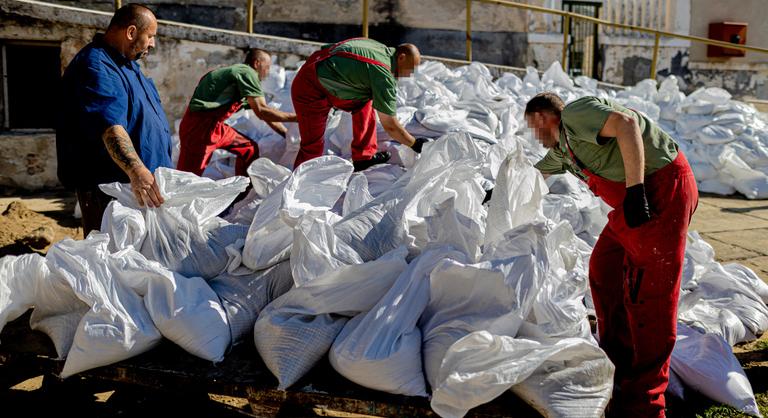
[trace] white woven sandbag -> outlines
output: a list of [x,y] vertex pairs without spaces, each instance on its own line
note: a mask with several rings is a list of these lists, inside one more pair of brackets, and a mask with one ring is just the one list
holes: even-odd
[[313,367],[316,362],[324,356],[349,317],[371,309],[406,267],[405,257],[408,251],[401,247],[374,261],[362,264],[343,266],[303,285],[292,289],[268,305],[260,314],[254,326],[255,345],[268,369],[278,378],[280,390],[292,385]]
[[228,246],[235,245],[236,241],[244,238],[245,232],[241,227],[229,227],[216,216],[226,209],[247,186],[248,180],[244,177],[233,177],[216,181],[198,176],[194,174],[161,167],[155,171],[156,181],[165,202],[158,208],[139,207],[128,184],[113,183],[100,185],[101,189],[107,194],[116,198],[123,206],[141,211],[144,217],[147,233],[139,251],[149,259],[157,261],[169,269],[189,277],[200,276],[204,278],[212,278],[224,271],[230,261],[230,254],[226,251]]
[[127,249],[112,255],[107,259],[114,278],[131,289],[143,298],[143,302],[152,321],[163,336],[178,345],[191,354],[209,361],[220,362],[231,343],[231,335],[224,310],[217,295],[201,277],[187,278],[162,267],[159,263],[148,260],[135,250]]
[[326,211],[332,208],[346,188],[348,180],[353,170],[352,164],[348,161],[334,156],[324,156],[307,161],[294,171],[288,179],[274,188],[258,208],[248,231],[243,252],[243,264],[254,270],[261,270],[289,258],[293,237],[293,228],[304,214],[311,211]]
[[153,323],[141,297],[137,293],[115,278],[107,260],[110,255],[107,249],[109,238],[106,234],[91,234],[86,240],[78,241],[68,239],[55,244],[49,251],[47,257],[51,270],[62,276],[80,299],[90,306],[90,310],[84,315],[78,327],[61,374],[63,378],[93,368],[111,364],[145,352],[157,345],[161,339],[161,335]]
[[100,229],[101,232],[109,234],[110,238],[109,251],[114,252],[127,248],[131,246],[136,249],[141,249],[147,234],[146,222],[144,216],[140,210],[125,206],[115,199],[108,204],[103,216]]
[[219,297],[226,314],[232,338],[232,345],[236,344],[249,337],[259,314],[265,306],[292,288],[294,284],[289,261],[284,261],[264,270],[240,275],[225,273],[211,280],[209,284]]
[[[509,389],[517,389],[522,397],[544,412],[555,406],[556,416],[601,416],[611,396],[614,369],[604,352],[594,344],[579,338],[567,338],[555,341],[525,339],[494,335],[487,331],[479,331],[468,335],[457,342],[450,348],[441,366],[437,386],[433,391],[431,402],[432,409],[442,417],[462,417],[471,409],[494,399]],[[590,370],[594,373],[580,373],[561,365],[567,363],[582,371]],[[532,385],[514,386],[533,376]],[[564,374],[570,378],[559,381],[558,376]],[[548,371],[561,371],[550,376]],[[566,412],[571,407],[571,413]]]
[[16,319],[37,303],[36,292],[39,282],[51,280],[51,275],[45,259],[38,254],[33,253],[20,256],[7,256],[0,258],[0,332],[7,323]]
[[417,322],[428,302],[429,284],[429,275],[435,265],[445,258],[462,260],[464,256],[448,247],[443,246],[427,250],[409,264],[389,290],[367,313],[360,314],[348,322],[333,344],[329,357],[332,366],[343,376],[354,382],[369,388],[396,394],[411,396],[426,396],[425,380],[422,370],[422,334],[417,326]]
[[731,406],[744,413],[755,416],[762,416],[758,408],[751,385],[740,364],[733,354],[732,349],[721,336],[713,334],[702,334],[684,325],[678,324],[678,337],[671,358],[670,367],[686,385],[716,401]]

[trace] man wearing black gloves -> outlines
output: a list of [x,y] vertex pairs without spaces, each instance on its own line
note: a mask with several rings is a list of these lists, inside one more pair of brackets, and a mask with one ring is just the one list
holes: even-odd
[[352,159],[355,171],[362,171],[374,165],[384,163],[390,159],[389,152],[377,152],[376,115],[384,129],[392,139],[419,152],[425,141],[417,141],[396,119],[397,95],[397,78],[409,77],[420,63],[420,53],[417,47],[411,44],[402,44],[393,48],[367,38],[354,38],[326,45],[311,55],[302,66],[293,81],[291,89],[292,100],[298,119],[301,143],[294,165],[294,169],[304,162],[322,155],[324,148],[324,137],[328,114],[332,107],[352,113],[353,136],[351,146]]
[[597,316],[600,345],[615,365],[615,390],[608,413],[612,416],[631,417],[665,417],[664,393],[668,383],[670,357],[676,338],[677,306],[688,226],[698,202],[697,186],[688,162],[672,138],[642,114],[605,99],[586,97],[574,101],[566,106],[557,95],[548,92],[535,95],[526,106],[525,115],[528,126],[549,152],[536,166],[544,175],[569,171],[586,181],[592,191],[614,209],[608,214],[609,221],[598,239],[590,259],[589,279]]

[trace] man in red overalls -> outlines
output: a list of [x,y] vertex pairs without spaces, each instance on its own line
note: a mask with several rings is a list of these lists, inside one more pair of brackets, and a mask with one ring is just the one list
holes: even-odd
[[404,44],[392,49],[376,41],[364,38],[356,38],[325,46],[310,56],[300,69],[292,84],[291,95],[298,118],[301,141],[300,150],[295,161],[294,169],[305,161],[321,156],[324,149],[324,137],[328,113],[332,107],[351,112],[353,121],[352,160],[356,171],[363,170],[373,165],[386,162],[390,157],[388,152],[377,153],[375,109],[384,128],[391,137],[400,143],[411,147],[418,153],[427,140],[422,138],[416,139],[405,130],[396,118],[397,77],[409,77],[420,61],[420,53],[413,44]]
[[296,114],[283,112],[267,106],[260,83],[268,74],[271,63],[271,57],[266,51],[258,49],[250,49],[244,63],[217,69],[206,74],[198,84],[180,125],[180,151],[177,169],[201,175],[209,161],[212,154],[216,149],[224,149],[236,155],[236,175],[246,175],[246,171],[251,162],[259,156],[256,144],[224,123],[231,115],[238,111],[245,102],[258,117],[266,122],[275,132],[285,137],[287,130],[280,122],[296,122]]
[[688,226],[698,203],[697,186],[687,160],[671,137],[645,116],[611,101],[594,97],[584,97],[565,106],[560,98],[552,93],[540,93],[528,102],[525,112],[527,123],[541,143],[550,150],[536,166],[545,175],[571,171],[588,183],[591,190],[614,209],[608,215],[609,220],[595,246],[590,260],[589,279],[597,316],[599,342],[615,366],[615,390],[608,413],[617,417],[665,417],[664,395],[668,382],[670,357],[676,338],[677,308]]

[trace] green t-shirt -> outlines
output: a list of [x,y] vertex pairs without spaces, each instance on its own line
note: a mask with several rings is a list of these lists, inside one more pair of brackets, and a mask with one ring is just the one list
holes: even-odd
[[[388,67],[367,63],[353,59],[339,56],[333,56],[317,64],[317,75],[320,83],[330,93],[339,99],[350,100],[373,101],[372,108],[389,115],[396,115],[396,105],[397,83],[394,73],[396,66],[395,48],[388,47],[376,41],[368,39],[360,39],[347,42],[339,46],[335,51],[346,51],[372,59],[384,64]],[[322,46],[327,49],[334,44]]]
[[264,97],[260,83],[259,76],[255,69],[246,64],[237,64],[211,71],[202,78],[195,90],[190,103],[190,110],[195,111],[211,110],[240,101],[248,97]]
[[577,165],[572,159],[566,145],[566,136],[571,149],[576,158],[592,173],[609,180],[619,182],[625,181],[624,164],[616,138],[600,137],[599,133],[611,113],[617,111],[632,116],[638,122],[644,143],[645,159],[645,175],[650,174],[672,162],[677,157],[678,147],[672,138],[644,115],[608,100],[595,97],[584,97],[567,104],[561,114],[561,122],[559,146],[548,151],[547,155],[535,165],[541,172],[549,174],[561,174],[567,170],[583,178]]

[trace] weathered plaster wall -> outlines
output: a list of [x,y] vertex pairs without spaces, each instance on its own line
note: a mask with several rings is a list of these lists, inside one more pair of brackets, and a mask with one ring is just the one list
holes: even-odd
[[561,61],[562,57],[562,50],[563,38],[562,34],[548,33],[529,33],[527,37],[526,54],[524,58],[526,66],[532,66],[541,70],[545,70],[555,61]]
[[56,158],[53,133],[31,133],[29,134],[6,134],[0,135],[0,185],[30,190],[54,187],[59,184],[56,175]]
[[[632,85],[644,79],[650,78],[650,72],[653,52],[651,39],[621,38],[601,42],[600,46],[603,63],[602,79],[606,82],[623,85]],[[687,70],[679,67],[680,56],[687,56],[687,44],[670,44],[659,47],[659,55],[656,69],[657,75],[674,73],[678,75]]]
[[709,87],[721,87],[743,99],[749,99],[768,100],[768,65],[762,64],[747,64],[735,65],[729,69],[725,70],[718,64],[699,62],[692,62],[688,65],[690,73],[690,85],[692,89],[704,86]]

